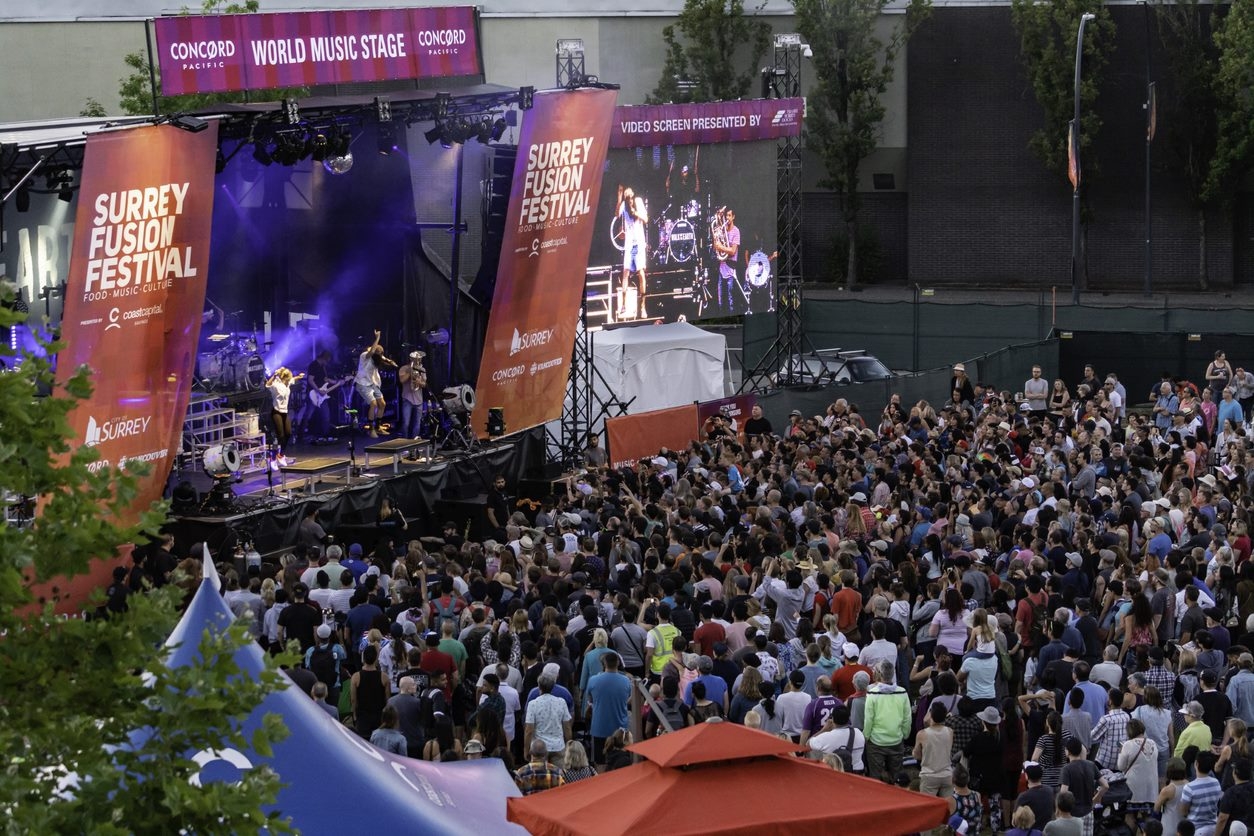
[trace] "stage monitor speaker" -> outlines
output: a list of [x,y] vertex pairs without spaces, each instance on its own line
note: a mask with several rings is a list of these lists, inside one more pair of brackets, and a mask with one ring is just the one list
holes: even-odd
[[517,153],[516,147],[493,145],[486,161],[482,209],[483,230],[482,235],[480,268],[469,291],[470,295],[486,307],[491,305],[503,241],[513,174]]

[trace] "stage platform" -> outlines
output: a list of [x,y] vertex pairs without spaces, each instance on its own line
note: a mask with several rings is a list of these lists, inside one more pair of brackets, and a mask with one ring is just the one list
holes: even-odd
[[[377,458],[368,465],[364,449],[359,447],[354,468],[346,447],[292,445],[287,453],[292,462],[281,470],[250,474],[230,485],[232,495],[226,504],[208,500],[214,482],[203,473],[177,470],[170,477],[171,490],[186,480],[198,493],[197,507],[174,513],[170,529],[180,550],[203,540],[214,546],[241,538],[249,538],[263,555],[279,552],[295,543],[298,526],[310,507],[318,507],[318,521],[328,530],[339,530],[344,543],[359,542],[369,551],[383,535],[411,539],[422,536],[439,536],[444,518],[456,519],[461,530],[481,531],[484,498],[496,473],[505,474],[511,496],[520,494],[515,486],[534,483],[522,477],[543,470],[544,432],[538,428],[488,443],[475,452],[449,452],[412,463],[397,453],[391,458]],[[378,508],[385,497],[401,510],[410,526],[402,533],[376,527]],[[390,453],[414,449],[419,442],[397,439],[370,444],[372,453]]]

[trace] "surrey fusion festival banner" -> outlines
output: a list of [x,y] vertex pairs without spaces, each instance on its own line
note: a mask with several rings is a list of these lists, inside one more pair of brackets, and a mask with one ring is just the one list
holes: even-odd
[[[149,463],[151,473],[141,481],[129,523],[161,495],[178,447],[189,399],[207,281],[218,125],[212,124],[197,134],[169,126],[151,126],[88,136],[68,276],[57,377],[58,388],[82,365],[91,366],[94,392],[69,415],[75,443],[95,446],[101,456],[97,465],[124,468],[133,461]],[[73,587],[88,590],[107,585],[112,563],[101,560],[98,565],[102,577],[77,578]]]
[[497,279],[477,383],[477,403],[473,419],[473,430],[484,435],[488,408],[502,407],[510,433],[555,420],[561,415],[574,341],[616,97],[615,90],[589,90],[537,92],[522,128]]
[[155,19],[162,92],[167,95],[264,89],[400,79],[436,78],[479,75],[482,71],[475,9],[468,6],[433,8],[346,10],[234,15],[182,15]]

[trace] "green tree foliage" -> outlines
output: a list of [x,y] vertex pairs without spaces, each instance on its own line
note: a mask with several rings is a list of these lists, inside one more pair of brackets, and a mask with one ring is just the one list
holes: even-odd
[[[824,162],[825,176],[819,184],[836,192],[841,200],[846,256],[845,283],[853,287],[859,277],[857,216],[862,204],[858,188],[859,164],[876,149],[886,108],[881,98],[894,76],[896,60],[913,32],[931,12],[930,0],[911,0],[904,18],[882,18],[882,12],[890,0],[794,0],[798,29],[813,50],[812,66],[817,78],[807,99],[806,144]],[[888,37],[880,37],[881,27],[890,29]]]
[[1080,143],[1083,174],[1086,179],[1099,167],[1090,149],[1103,121],[1096,105],[1101,78],[1114,48],[1115,27],[1102,0],[1011,0],[1012,23],[1020,37],[1021,58],[1036,99],[1043,111],[1045,124],[1030,138],[1029,147],[1049,170],[1066,180],[1068,165],[1067,143],[1068,125],[1073,117],[1075,48],[1078,27],[1082,14],[1091,13],[1097,17],[1086,25],[1082,62]]
[[681,102],[701,102],[739,99],[747,95],[758,78],[761,62],[770,44],[771,30],[767,22],[757,17],[757,10],[746,15],[743,0],[687,0],[675,23],[664,28],[663,35],[667,48],[667,55],[658,85],[648,99],[650,103]]
[[1209,193],[1206,187],[1214,165],[1218,139],[1219,115],[1219,49],[1213,33],[1223,7],[1193,0],[1158,1],[1154,12],[1166,65],[1170,74],[1170,96],[1159,106],[1167,154],[1174,171],[1183,174],[1189,198],[1196,212],[1199,233],[1198,280],[1202,290],[1208,287],[1208,267],[1206,237],[1206,211],[1222,201],[1221,193]]
[[104,117],[108,115],[106,109],[97,99],[90,97],[84,101],[84,106],[80,111],[79,115],[85,117]]
[[1219,104],[1218,132],[1215,156],[1205,187],[1207,197],[1226,204],[1230,202],[1240,181],[1254,168],[1254,10],[1249,2],[1233,2],[1228,14],[1214,36],[1220,52],[1218,64],[1217,92]]
[[[89,446],[72,446],[68,412],[91,391],[90,370],[84,367],[49,398],[36,395],[53,387],[54,375],[47,360],[31,357],[0,378],[0,494],[44,499],[45,504],[29,526],[0,524],[0,681],[6,683],[0,695],[0,808],[6,814],[0,830],[6,833],[203,834],[290,830],[284,818],[261,811],[276,800],[279,778],[264,766],[246,770],[239,784],[193,787],[188,780],[199,771],[189,754],[205,749],[250,746],[263,753],[286,732],[273,716],[245,741],[241,723],[267,694],[282,686],[282,673],[270,669],[259,681],[240,675],[232,657],[249,639],[243,625],[199,639],[201,664],[171,670],[162,663],[162,645],[177,619],[182,590],[174,585],[132,596],[127,612],[106,618],[63,618],[32,601],[27,578],[43,581],[82,574],[94,556],[113,555],[119,545],[153,534],[165,519],[165,505],[155,505],[133,526],[118,526],[111,518],[130,507],[136,496],[135,474],[108,467],[92,468],[99,455]],[[26,317],[0,305],[0,328],[9,328]],[[0,302],[14,299],[12,286],[0,286]]]
[[[209,93],[173,96],[159,96],[158,110],[163,115],[198,111],[218,104],[254,101],[275,101],[288,98],[299,98],[308,95],[308,88],[279,88],[274,90],[227,93]],[[129,115],[147,115],[153,113],[153,92],[146,53],[134,52],[126,55],[123,60],[130,73],[120,80],[119,94],[122,112]],[[259,0],[245,0],[241,4],[222,0],[203,0],[201,8],[196,14],[238,14],[257,13],[260,8]],[[158,88],[160,85],[160,73],[156,71]],[[183,14],[192,13],[184,9]]]

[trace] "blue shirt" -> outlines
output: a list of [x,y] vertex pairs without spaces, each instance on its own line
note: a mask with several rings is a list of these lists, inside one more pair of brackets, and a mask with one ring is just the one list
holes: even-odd
[[627,676],[617,672],[604,672],[591,677],[588,684],[587,695],[593,704],[590,728],[591,736],[598,738],[609,738],[617,729],[630,729],[627,704],[631,691],[631,683]]
[[1229,682],[1226,693],[1232,704],[1233,716],[1239,718],[1249,726],[1254,725],[1254,673],[1241,669]]
[[1218,406],[1217,417],[1217,429],[1222,430],[1225,419],[1231,421],[1234,428],[1240,427],[1244,422],[1243,411],[1238,401],[1234,399],[1230,401],[1221,401]]
[[[698,677],[693,683],[700,682],[704,684],[706,689],[706,699],[718,704],[720,708],[724,708],[724,698],[728,687],[726,682],[722,677],[711,674],[707,674]],[[684,696],[684,702],[691,707],[694,701],[690,684]]]
[[1084,694],[1084,700],[1081,710],[1088,714],[1092,720],[1092,725],[1096,726],[1106,712],[1109,699],[1109,695],[1106,689],[1099,684],[1089,681],[1077,682],[1073,688],[1081,690]]
[[[569,690],[559,684],[554,684],[551,694],[562,699],[566,704],[573,717],[575,708],[573,696]],[[528,703],[535,699],[540,695],[540,691],[538,687],[533,687],[526,698]]]

